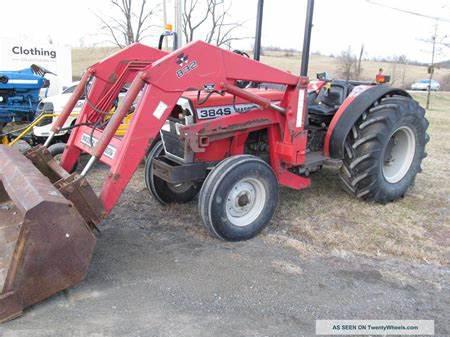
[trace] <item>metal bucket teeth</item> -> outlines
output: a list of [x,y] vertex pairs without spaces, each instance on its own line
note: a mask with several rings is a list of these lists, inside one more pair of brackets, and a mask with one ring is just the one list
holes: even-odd
[[85,277],[95,244],[95,238],[91,229],[73,204],[34,166],[32,162],[15,149],[0,145],[0,322],[19,316],[25,308],[78,283]]

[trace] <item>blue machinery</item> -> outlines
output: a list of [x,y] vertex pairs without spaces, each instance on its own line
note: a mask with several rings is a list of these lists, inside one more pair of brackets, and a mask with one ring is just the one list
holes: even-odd
[[45,78],[46,73],[56,75],[42,67],[33,64],[28,68],[16,71],[0,71],[0,129],[5,124],[14,121],[33,121],[37,107],[40,100],[40,90],[43,88],[48,88],[50,84],[49,80]]

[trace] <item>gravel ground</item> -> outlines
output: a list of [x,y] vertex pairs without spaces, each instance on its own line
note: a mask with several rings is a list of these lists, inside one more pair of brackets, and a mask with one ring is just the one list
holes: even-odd
[[[0,332],[1,337],[20,336],[217,336],[314,336],[315,319],[435,319],[437,336],[450,336],[450,293],[448,268],[431,264],[410,263],[396,259],[376,259],[337,252],[323,255],[301,254],[295,245],[278,238],[285,236],[282,229],[273,226],[251,241],[238,243],[221,242],[208,236],[197,213],[196,203],[166,207],[162,207],[153,200],[144,188],[142,166],[124,194],[119,204],[102,227],[88,277],[83,283],[27,310],[22,317],[2,325]],[[97,166],[91,180],[97,187],[106,169]],[[283,190],[282,197],[291,197],[291,192]]]
[[[84,282],[27,310],[22,317],[0,326],[0,337],[51,336],[72,337],[141,336],[314,336],[315,319],[435,319],[436,336],[450,336],[450,214],[449,173],[450,95],[442,95],[429,113],[431,141],[427,148],[429,156],[424,163],[424,170],[404,199],[385,206],[364,203],[347,196],[339,187],[336,169],[326,169],[314,176],[312,188],[304,191],[281,190],[280,204],[271,224],[256,238],[247,242],[227,243],[209,237],[201,222],[195,201],[187,205],[160,206],[148,193],[143,182],[143,167],[139,169],[111,215],[102,225],[90,270]],[[91,184],[98,190],[107,169],[98,165],[90,176]]]

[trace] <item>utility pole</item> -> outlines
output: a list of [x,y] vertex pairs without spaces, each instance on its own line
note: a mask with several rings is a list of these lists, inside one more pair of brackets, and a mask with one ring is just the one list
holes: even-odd
[[433,78],[434,70],[435,56],[436,48],[436,44],[438,28],[438,24],[437,20],[435,26],[434,30],[434,34],[432,37],[432,51],[431,64],[428,70],[429,74],[429,83],[427,93],[426,109],[430,109],[431,86],[431,82]]
[[[163,17],[164,29],[166,29],[167,25],[167,0],[163,0]],[[166,38],[164,42],[164,46],[165,50],[168,50],[168,39]]]
[[184,1],[186,0],[174,0],[175,2],[175,31],[177,34],[178,43],[177,44],[178,48],[182,47],[183,43],[182,39],[183,25],[183,19]]
[[[377,1],[371,0],[366,0],[368,3],[382,7],[383,7],[406,14],[421,17],[426,19],[430,19],[435,21],[434,34],[431,41],[424,41],[432,44],[432,49],[431,64],[428,69],[430,82],[428,87],[427,96],[426,108],[429,109],[430,105],[431,91],[431,80],[433,79],[435,59],[436,49],[436,44],[445,45],[444,43],[437,41],[438,37],[437,32],[438,34],[438,28],[439,22],[450,22],[450,19],[446,17],[433,16],[427,15],[409,10],[399,8],[384,4]],[[442,5],[441,9],[447,8],[449,5]]]

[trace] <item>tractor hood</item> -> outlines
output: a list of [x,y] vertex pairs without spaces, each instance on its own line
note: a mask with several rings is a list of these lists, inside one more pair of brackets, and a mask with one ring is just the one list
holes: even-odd
[[48,81],[44,78],[33,73],[33,71],[29,68],[17,71],[0,71],[0,88],[5,89],[15,89],[24,90],[39,89],[43,87]]

